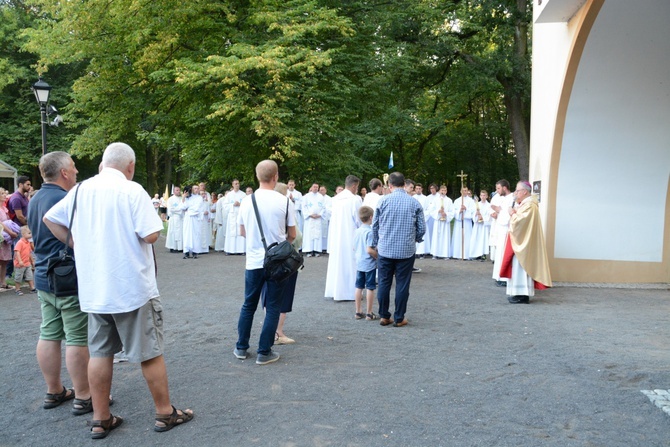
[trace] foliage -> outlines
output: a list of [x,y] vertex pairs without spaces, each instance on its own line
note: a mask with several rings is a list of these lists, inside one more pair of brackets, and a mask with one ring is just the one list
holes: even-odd
[[[417,181],[456,184],[461,169],[469,173],[470,186],[491,186],[498,178],[515,176],[515,146],[508,97],[513,93],[526,102],[529,91],[527,54],[518,51],[519,24],[528,20],[515,0],[400,0],[392,2],[361,0],[238,0],[146,1],[132,0],[69,2],[30,0],[30,5],[1,1],[0,50],[2,113],[12,113],[17,127],[2,127],[0,145],[8,147],[9,160],[18,160],[21,146],[39,147],[39,131],[22,123],[36,107],[25,93],[4,97],[17,89],[2,88],[2,82],[26,83],[36,67],[54,87],[54,98],[61,106],[68,128],[53,130],[53,148],[63,147],[94,165],[107,143],[121,139],[135,148],[138,159],[137,179],[151,192],[162,192],[161,184],[209,180],[213,192],[226,188],[233,176],[248,184],[254,183],[254,164],[268,157],[278,161],[283,179],[294,178],[300,187],[316,180],[332,188],[350,173],[366,179],[385,173],[389,154],[393,150],[396,168]],[[39,151],[32,151],[26,165],[34,164]]]

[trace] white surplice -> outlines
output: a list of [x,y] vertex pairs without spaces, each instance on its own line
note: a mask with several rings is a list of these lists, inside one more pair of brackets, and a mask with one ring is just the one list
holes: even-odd
[[509,210],[514,205],[514,197],[512,193],[505,196],[501,196],[500,202],[498,206],[502,208],[496,220],[494,233],[495,235],[495,253],[492,277],[495,280],[505,280],[506,278],[500,278],[500,272],[505,245],[509,228],[510,215]]
[[368,192],[363,200],[362,205],[367,206],[368,206],[374,210],[376,210],[378,203],[381,198],[381,195],[372,191]]
[[245,238],[240,235],[240,229],[237,223],[239,212],[239,206],[233,205],[237,202],[239,203],[246,196],[245,192],[239,190],[228,192],[225,197],[226,206],[228,209],[228,214],[226,228],[226,235],[224,249],[226,253],[237,254],[245,253]]
[[[427,230],[423,237],[423,241],[419,243],[418,241],[416,244],[416,255],[425,255],[430,253],[431,247],[430,233]],[[427,224],[429,217],[426,208],[428,203],[427,196],[421,194],[417,194],[413,196],[421,205],[424,212],[424,219]]]
[[215,251],[224,251],[225,246],[226,226],[228,215],[228,209],[224,196],[217,201],[216,206],[216,211],[214,224],[217,227],[216,236],[214,247]]
[[181,196],[172,195],[167,202],[168,227],[166,241],[166,248],[173,250],[183,251],[183,220],[184,210],[180,209],[182,198]]
[[190,195],[179,207],[184,211],[183,230],[183,251],[186,253],[191,252],[198,253],[201,248],[202,243],[201,232],[201,214],[200,210],[203,201],[201,196],[197,195]]
[[363,205],[360,197],[345,189],[332,199],[332,214],[329,229],[329,256],[325,290],[325,298],[332,298],[337,301],[351,301],[355,299],[356,262],[353,248],[354,233],[361,223],[358,217],[358,209]]
[[201,214],[200,220],[201,230],[201,244],[200,248],[196,253],[208,253],[211,245],[212,239],[212,223],[210,219],[211,202],[203,199],[200,210]]
[[302,203],[303,196],[301,192],[295,189],[293,190],[287,190],[286,196],[293,201],[295,210],[296,223],[299,229],[304,233],[303,227],[304,225],[304,217],[302,209],[303,208]]
[[[451,221],[454,217],[452,208],[453,202],[448,196],[439,196],[433,203],[432,217],[434,222],[433,227],[433,232],[431,246],[431,253],[434,257],[447,258],[451,257]],[[439,212],[442,208],[447,216],[443,218]]]
[[329,227],[330,219],[332,211],[332,198],[327,195],[322,195],[325,209],[321,219],[322,221],[322,249],[329,253],[328,242]]
[[[304,222],[303,227],[302,252],[307,253],[314,251],[321,253],[323,245],[322,228],[322,217],[325,211],[324,197],[317,192],[310,192],[302,197],[302,206]],[[310,217],[313,215],[318,215],[318,218]]]
[[481,222],[475,212],[474,221],[470,243],[469,258],[474,259],[485,255],[489,256],[489,243],[490,221],[491,221],[490,214],[491,209],[488,201],[481,201],[477,204],[479,213],[481,216]]
[[[453,204],[453,209],[454,221],[452,239],[452,257],[456,259],[468,259],[469,247],[473,223],[473,219],[476,209],[476,205],[473,199],[469,197],[458,197]],[[462,202],[466,208],[462,213],[460,210]]]

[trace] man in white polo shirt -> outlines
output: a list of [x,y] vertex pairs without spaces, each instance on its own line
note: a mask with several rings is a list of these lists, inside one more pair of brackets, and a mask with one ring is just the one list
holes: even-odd
[[142,373],[149,387],[156,409],[155,431],[165,431],[194,418],[191,410],[178,410],[171,404],[163,348],[162,308],[156,282],[156,270],[152,244],[156,241],[163,226],[145,190],[132,180],[135,168],[135,154],[131,147],[123,143],[112,143],[104,151],[102,163],[103,168],[99,174],[75,188],[45,215],[44,222],[59,240],[66,242],[73,206],[76,206],[72,227],[79,288],[79,298],[81,309],[89,314],[88,335],[90,358],[88,372],[94,414],[91,424],[91,437],[97,439],[106,437],[111,430],[121,425],[123,419],[110,413],[109,400],[112,378],[114,354],[123,349],[131,362],[141,363]]
[[[247,359],[250,336],[254,315],[258,305],[263,285],[268,284],[265,296],[265,316],[259,339],[256,363],[262,365],[277,361],[281,355],[272,350],[279,319],[282,293],[286,282],[266,280],[263,265],[265,250],[261,237],[252,199],[246,199],[241,202],[238,219],[241,235],[245,237],[246,250],[245,295],[238,322],[238,339],[233,353],[239,360]],[[286,241],[292,242],[296,236],[296,225],[294,215],[294,204],[286,197],[274,190],[278,177],[278,166],[273,160],[263,160],[256,167],[256,175],[261,186],[252,195],[256,201],[265,240],[268,247],[273,243]]]

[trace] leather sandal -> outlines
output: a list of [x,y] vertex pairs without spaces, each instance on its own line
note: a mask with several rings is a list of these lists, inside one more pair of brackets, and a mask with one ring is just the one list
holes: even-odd
[[[191,410],[178,410],[183,414],[179,414],[177,409],[172,405],[173,410],[171,414],[160,414],[156,413],[155,419],[156,423],[160,423],[165,425],[154,425],[154,431],[159,432],[164,432],[170,430],[176,426],[186,423],[193,419],[194,415]],[[186,412],[190,411],[190,413]]]
[[[93,420],[87,423],[91,428],[90,434],[92,439],[101,439],[106,438],[110,431],[118,427],[123,423],[123,419],[121,417],[110,414],[110,418],[106,420]],[[104,431],[93,431],[94,428],[102,428]]]
[[74,389],[69,389],[64,386],[62,393],[47,393],[44,400],[43,409],[51,409],[60,406],[62,403],[75,398],[75,393]]
[[[86,399],[79,399],[75,398],[72,405],[71,414],[76,415],[83,415],[88,413],[93,412],[92,398]],[[113,405],[114,401],[110,395],[109,404],[110,406]]]

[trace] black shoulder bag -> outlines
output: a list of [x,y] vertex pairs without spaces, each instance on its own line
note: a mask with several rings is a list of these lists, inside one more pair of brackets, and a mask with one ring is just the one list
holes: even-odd
[[61,251],[59,256],[48,260],[47,271],[48,284],[56,297],[62,297],[76,295],[78,294],[78,288],[76,268],[72,250],[69,246],[71,235],[71,229],[76,208],[78,191],[80,184],[78,184],[75,192],[74,203],[71,215],[67,238],[64,249]]
[[[295,250],[291,243],[287,240],[267,246],[262,227],[254,192],[252,195],[252,201],[263,245],[265,249],[264,267],[266,279],[281,282],[303,267],[304,261],[302,254]],[[286,233],[288,229],[288,220],[289,202],[287,197],[286,224]]]

